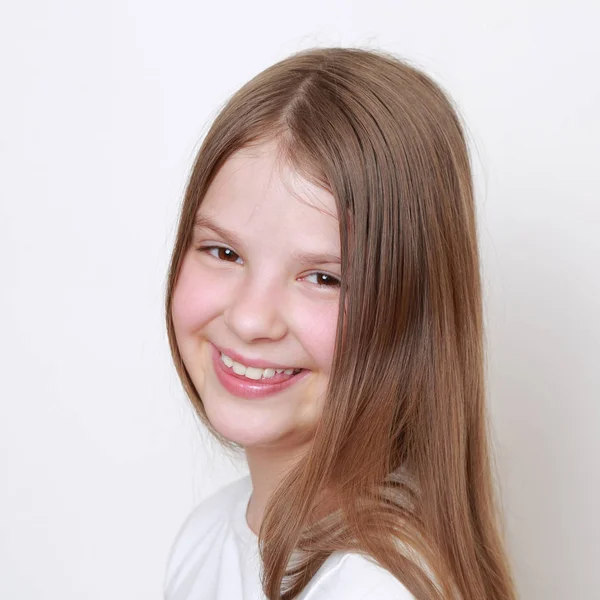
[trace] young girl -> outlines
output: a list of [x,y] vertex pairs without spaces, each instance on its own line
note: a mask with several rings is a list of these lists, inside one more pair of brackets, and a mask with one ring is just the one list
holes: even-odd
[[490,464],[485,401],[482,303],[473,186],[465,134],[449,99],[429,77],[389,54],[359,49],[323,48],[299,52],[258,74],[229,100],[214,122],[198,154],[185,196],[168,278],[166,314],[171,352],[184,388],[201,420],[223,446],[246,454],[250,475],[226,486],[196,507],[181,529],[171,549],[165,580],[166,600],[360,600],[431,600],[435,599],[508,600],[516,597],[503,542]]

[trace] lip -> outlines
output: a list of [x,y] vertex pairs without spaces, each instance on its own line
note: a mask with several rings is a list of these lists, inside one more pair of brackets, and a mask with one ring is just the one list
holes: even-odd
[[270,380],[260,380],[254,381],[234,373],[224,365],[220,357],[221,351],[211,344],[212,348],[212,356],[213,368],[220,383],[228,392],[237,397],[250,399],[253,398],[262,398],[279,393],[291,387],[302,380],[310,371],[305,369],[296,375],[289,377],[283,381],[275,383],[270,382]]
[[[235,361],[245,366],[259,368],[264,368],[266,364],[270,368],[286,370],[291,368],[293,369],[296,367],[287,366],[274,362],[262,360],[263,359],[253,359],[245,357],[237,353],[235,350],[227,348],[217,348],[218,351],[233,359]],[[211,345],[216,348],[214,344]]]

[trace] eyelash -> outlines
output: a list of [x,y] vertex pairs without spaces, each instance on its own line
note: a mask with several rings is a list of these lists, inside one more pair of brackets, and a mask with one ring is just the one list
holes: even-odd
[[[210,245],[208,246],[203,246],[197,247],[197,250],[208,254],[214,258],[218,260],[223,260],[223,262],[231,262],[234,264],[240,264],[233,261],[228,261],[217,257],[208,252],[215,249],[229,251],[239,258],[239,256],[234,251],[227,247],[223,246]],[[336,277],[327,273],[317,271],[308,275],[322,275],[326,277],[331,279],[334,283],[332,285],[316,283],[319,288],[338,288],[341,284],[340,280]]]

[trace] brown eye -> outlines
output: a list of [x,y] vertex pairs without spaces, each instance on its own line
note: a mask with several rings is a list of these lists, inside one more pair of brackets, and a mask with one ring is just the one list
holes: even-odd
[[199,250],[203,251],[220,260],[231,262],[238,262],[238,258],[241,262],[241,258],[232,250],[230,248],[218,246],[199,247]]
[[340,280],[334,276],[324,273],[317,272],[309,275],[308,277],[314,277],[316,285],[320,287],[329,287],[334,288],[340,286]]

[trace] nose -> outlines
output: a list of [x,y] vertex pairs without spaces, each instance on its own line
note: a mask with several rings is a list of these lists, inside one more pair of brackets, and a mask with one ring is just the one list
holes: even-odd
[[239,339],[247,343],[255,342],[261,340],[280,340],[287,334],[288,328],[280,290],[276,288],[272,281],[248,275],[240,286],[236,288],[224,311],[224,319],[227,326]]

